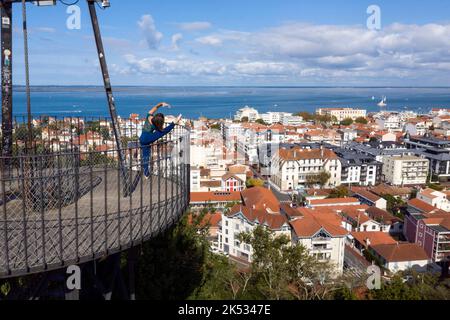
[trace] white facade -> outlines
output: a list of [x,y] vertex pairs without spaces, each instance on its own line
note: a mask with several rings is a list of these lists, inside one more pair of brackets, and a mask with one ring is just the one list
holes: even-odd
[[237,112],[234,119],[241,122],[244,117],[247,117],[249,122],[253,122],[259,119],[261,119],[257,110],[248,106],[245,106],[245,107],[237,111]]
[[[306,187],[308,176],[319,174],[324,171],[330,173],[330,178],[326,186],[331,187],[335,187],[341,185],[341,163],[335,154],[328,150],[308,150],[299,149],[291,151],[291,155],[285,156],[285,152],[281,150],[274,154],[272,161],[272,172],[273,174],[271,180],[280,191],[292,191]],[[329,157],[329,156],[331,152],[335,156]]]
[[337,237],[330,235],[326,230],[322,229],[317,234],[311,237],[305,238],[299,237],[292,231],[292,243],[295,245],[302,245],[308,250],[310,254],[314,256],[320,261],[324,262],[328,261],[333,267],[337,274],[342,274],[343,270],[344,261],[345,243],[345,236]]
[[436,208],[446,211],[450,211],[450,202],[446,193],[430,189],[427,189],[423,191],[418,193],[417,197],[418,199],[423,201]]
[[346,108],[319,108],[321,109],[317,109],[316,113],[319,115],[328,115],[332,117],[336,117],[337,121],[342,121],[345,119],[350,118],[353,120],[355,120],[360,117],[366,117],[367,115],[367,110],[360,109]]
[[[230,217],[222,213],[222,219],[218,234],[219,251],[226,253],[239,258],[247,260],[248,262],[252,262],[252,258],[253,250],[251,245],[240,242],[238,238],[241,233],[246,233],[251,232],[258,226],[255,224],[250,222],[242,213],[239,213]],[[286,222],[281,228],[280,230],[272,230],[274,236],[286,235],[289,239],[291,234],[289,224]]]
[[421,185],[426,184],[429,168],[429,160],[414,156],[392,156],[392,157],[383,157],[383,173],[386,182],[396,186],[405,185]]

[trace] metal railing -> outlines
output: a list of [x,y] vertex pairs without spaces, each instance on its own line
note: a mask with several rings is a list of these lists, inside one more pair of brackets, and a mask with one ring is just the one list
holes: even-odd
[[[21,141],[16,128],[14,155],[0,157],[0,278],[58,269],[68,265],[81,263],[122,251],[146,241],[168,228],[180,218],[189,205],[189,130],[179,125],[168,135],[150,146],[151,154],[149,165],[151,174],[147,179],[142,172],[142,150],[137,140],[138,130],[124,141],[122,151],[127,156],[124,164],[119,161],[119,151],[105,129],[102,133],[101,143],[95,143],[96,134],[79,126],[80,122],[78,117],[78,129],[63,121],[51,127],[53,137],[43,137],[42,132],[48,131],[48,126],[39,128],[40,133],[33,143]],[[35,122],[34,130],[39,130]],[[123,175],[124,166],[127,174]]]

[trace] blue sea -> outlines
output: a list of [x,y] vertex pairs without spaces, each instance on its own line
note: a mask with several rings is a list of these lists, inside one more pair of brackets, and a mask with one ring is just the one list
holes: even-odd
[[[379,111],[377,104],[383,96],[387,96],[388,110],[412,110],[422,113],[427,113],[431,108],[440,107],[450,108],[450,88],[392,88],[290,87],[115,87],[114,92],[118,112],[121,116],[126,117],[133,113],[145,115],[151,106],[162,101],[170,103],[174,108],[164,111],[168,114],[182,114],[186,118],[194,119],[203,116],[210,118],[228,118],[234,115],[238,109],[246,105],[252,106],[262,112],[273,111],[296,112],[305,111],[314,112],[317,107],[357,107],[373,111]],[[68,87],[48,86],[48,87],[32,87],[32,111],[35,116],[45,115],[58,116],[108,116],[106,97],[102,87]],[[26,113],[26,95],[23,87],[16,87],[13,99],[15,116]]]

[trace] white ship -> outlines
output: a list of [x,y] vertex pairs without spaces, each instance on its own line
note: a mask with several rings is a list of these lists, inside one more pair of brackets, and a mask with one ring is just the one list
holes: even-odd
[[386,97],[382,97],[384,98],[378,103],[378,106],[382,108],[387,107],[387,103],[385,102],[387,102],[387,98]]

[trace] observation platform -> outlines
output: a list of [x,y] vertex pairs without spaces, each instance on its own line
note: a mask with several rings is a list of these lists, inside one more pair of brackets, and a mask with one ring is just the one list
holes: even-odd
[[[69,265],[87,262],[126,250],[158,235],[178,221],[189,205],[189,148],[190,142],[188,129],[178,126],[169,135],[151,146],[151,176],[147,179],[142,175],[141,150],[137,143],[128,143],[128,147],[121,150],[114,148],[86,148],[80,143],[74,143],[79,137],[71,137],[65,145],[58,143],[56,151],[54,143],[46,145],[47,152],[26,154],[9,157],[0,157],[0,279],[60,269]],[[125,155],[125,161],[120,161],[120,154]]]

